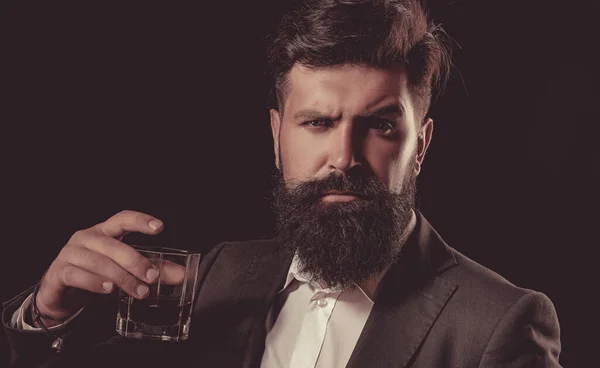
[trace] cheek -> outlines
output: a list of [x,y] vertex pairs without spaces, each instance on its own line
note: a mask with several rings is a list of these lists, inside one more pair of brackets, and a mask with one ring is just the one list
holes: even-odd
[[400,192],[406,177],[412,174],[414,156],[415,152],[415,147],[392,142],[386,142],[383,144],[380,143],[369,150],[367,159],[372,170],[376,177],[390,190],[394,192]]
[[388,181],[390,190],[395,193],[401,193],[403,185],[406,181],[409,176],[413,175],[413,165],[412,161],[405,159],[399,159],[392,163],[390,167],[390,173]]
[[288,127],[287,132],[283,131],[280,137],[280,142],[281,162],[284,170],[283,175],[286,180],[305,180],[314,176],[319,166],[319,145],[314,142],[314,140],[301,132],[291,132]]

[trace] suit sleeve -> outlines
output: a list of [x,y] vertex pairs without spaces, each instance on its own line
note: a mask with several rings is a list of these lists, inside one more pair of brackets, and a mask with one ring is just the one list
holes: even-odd
[[515,368],[520,367],[546,367],[550,368],[561,367],[559,363],[559,356],[561,348],[559,323],[555,309],[549,298],[540,292],[530,292],[520,298],[499,321],[488,343],[479,366],[480,368],[503,367]]
[[[89,359],[95,346],[105,344],[117,336],[115,329],[115,322],[118,302],[116,293],[108,298],[102,298],[97,302],[85,307],[80,314],[65,326],[51,331],[57,336],[64,340],[63,348],[60,353],[56,353],[51,347],[54,339],[42,332],[31,330],[19,329],[12,321],[12,317],[32,292],[33,286],[2,305],[2,324],[6,334],[10,348],[10,360],[12,368],[45,368],[84,367],[89,365]],[[221,243],[215,247],[203,257],[200,263],[198,281],[201,286],[212,265],[226,243]]]

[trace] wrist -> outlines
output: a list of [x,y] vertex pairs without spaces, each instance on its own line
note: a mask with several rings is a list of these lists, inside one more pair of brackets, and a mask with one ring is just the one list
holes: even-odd
[[47,328],[51,328],[64,322],[68,318],[60,319],[53,318],[47,315],[41,314],[37,317],[33,308],[30,308],[28,313],[25,314],[26,318],[26,322],[31,325],[38,328],[42,328],[41,322]]
[[70,315],[64,313],[61,315],[49,310],[44,303],[39,300],[39,289],[34,292],[29,306],[28,311],[24,311],[24,316],[27,323],[38,328],[48,328],[53,327],[62,323],[70,317]]

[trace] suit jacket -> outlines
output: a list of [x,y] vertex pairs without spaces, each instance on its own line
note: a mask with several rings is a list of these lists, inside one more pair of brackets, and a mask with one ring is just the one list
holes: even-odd
[[[348,367],[404,367],[421,368],[444,367],[559,367],[558,359],[560,351],[559,325],[553,303],[542,293],[517,287],[495,273],[476,263],[448,246],[419,212],[417,225],[404,247],[401,256],[384,277],[375,303],[348,363]],[[103,300],[89,306],[70,324],[58,333],[64,336],[65,348],[59,355],[50,349],[52,340],[43,334],[17,330],[10,326],[10,317],[32,290],[26,291],[4,304],[2,320],[11,346],[13,367],[116,367],[120,366],[159,367],[259,367],[266,337],[265,321],[272,301],[283,284],[293,255],[282,250],[277,239],[242,242],[224,242],[212,249],[202,260],[199,271],[199,288],[193,314],[189,340],[178,343],[150,342],[125,339],[115,334],[116,299]]]

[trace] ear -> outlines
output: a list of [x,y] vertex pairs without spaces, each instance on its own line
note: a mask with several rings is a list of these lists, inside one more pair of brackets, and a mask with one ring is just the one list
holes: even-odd
[[275,164],[278,169],[280,168],[279,145],[279,138],[281,123],[280,115],[278,110],[274,109],[270,109],[270,121],[274,144]]
[[425,155],[431,141],[433,129],[433,121],[431,118],[427,118],[424,122],[419,129],[418,136],[418,142],[417,149],[415,171],[416,169],[416,175],[420,174],[422,164],[424,160]]

